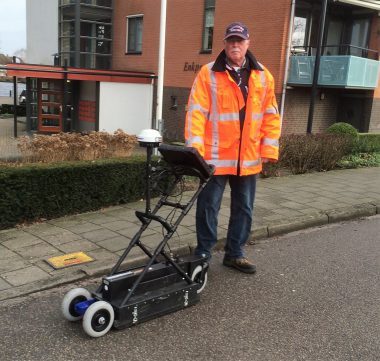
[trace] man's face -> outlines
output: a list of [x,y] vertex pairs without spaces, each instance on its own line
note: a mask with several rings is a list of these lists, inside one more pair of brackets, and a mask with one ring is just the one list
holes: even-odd
[[249,40],[245,40],[241,38],[236,36],[231,36],[233,37],[228,38],[224,41],[225,45],[225,50],[227,57],[232,64],[235,65],[241,66],[245,58],[245,56],[249,46]]

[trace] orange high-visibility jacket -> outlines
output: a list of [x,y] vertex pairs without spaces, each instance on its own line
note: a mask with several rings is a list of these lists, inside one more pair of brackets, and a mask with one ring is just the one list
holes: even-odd
[[213,62],[202,67],[193,84],[189,99],[186,117],[185,132],[186,145],[195,147],[203,157],[207,163],[212,164],[216,167],[215,175],[237,175],[239,168],[239,175],[249,175],[259,173],[262,169],[261,158],[278,159],[280,130],[280,118],[274,91],[274,82],[273,77],[267,69],[260,64],[260,70],[251,70],[244,125],[242,132],[240,129],[239,110],[243,108],[245,104],[243,95],[239,87],[227,71],[212,71]]

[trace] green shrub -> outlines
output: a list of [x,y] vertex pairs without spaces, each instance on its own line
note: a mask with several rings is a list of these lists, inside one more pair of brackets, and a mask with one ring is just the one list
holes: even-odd
[[[14,111],[14,107],[13,104],[4,104],[0,105],[0,114],[9,114],[13,116]],[[24,105],[16,105],[16,111],[18,116],[26,116],[26,106]]]
[[353,154],[343,157],[338,163],[338,167],[343,168],[350,168],[369,167],[380,166],[380,152],[375,152],[373,153],[363,153]]
[[107,206],[134,201],[143,198],[145,194],[145,172],[146,166],[145,158],[116,159],[89,161],[70,162],[51,164],[29,164],[21,166],[0,166],[0,228],[7,228],[20,223],[34,221],[42,218],[49,219],[71,214],[95,210]]
[[369,153],[380,152],[380,133],[359,133],[357,140],[354,143],[352,151],[354,154],[361,153]]
[[353,138],[357,138],[358,134],[358,131],[351,125],[347,123],[342,122],[338,122],[330,126],[326,131],[326,132],[330,134],[345,135],[349,135],[353,137]]

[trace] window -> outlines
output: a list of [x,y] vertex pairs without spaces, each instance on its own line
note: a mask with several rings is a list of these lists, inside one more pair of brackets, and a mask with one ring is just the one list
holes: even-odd
[[214,26],[215,1],[216,0],[205,0],[204,22],[203,36],[202,43],[202,51],[206,52],[210,52],[212,49],[213,34]]
[[293,52],[298,53],[307,52],[307,46],[309,45],[308,32],[308,20],[307,16],[297,16],[297,14],[294,18],[293,30],[292,39],[292,48]]
[[354,19],[352,26],[351,35],[351,41],[350,43],[352,46],[350,50],[350,55],[362,57],[366,57],[368,52],[365,52],[363,48],[368,48],[368,41],[370,26],[370,20],[365,18],[361,19]]
[[143,22],[143,15],[136,15],[134,16],[127,17],[127,44],[126,49],[128,54],[142,54],[142,44]]

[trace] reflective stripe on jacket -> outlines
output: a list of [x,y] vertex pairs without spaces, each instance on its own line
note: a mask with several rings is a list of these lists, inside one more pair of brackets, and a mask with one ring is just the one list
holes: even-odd
[[274,80],[269,71],[260,64],[263,70],[251,70],[249,81],[249,90],[247,99],[245,120],[242,132],[240,130],[239,110],[245,105],[243,96],[240,89],[227,71],[212,71],[213,62],[202,67],[193,84],[189,99],[186,117],[185,132],[186,145],[195,147],[209,164],[216,165],[216,175],[228,174],[237,175],[239,168],[239,175],[247,175],[259,173],[262,169],[261,158],[278,159],[280,130],[280,118],[274,91]]

